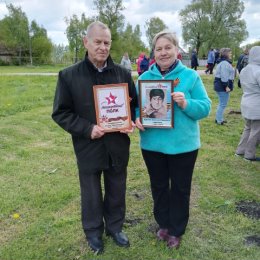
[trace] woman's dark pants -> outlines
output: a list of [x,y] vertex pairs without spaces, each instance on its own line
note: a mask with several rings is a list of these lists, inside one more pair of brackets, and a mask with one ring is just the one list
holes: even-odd
[[142,150],[142,154],[146,164],[150,178],[151,188],[154,205],[154,216],[157,223],[159,224],[160,228],[167,228],[170,235],[179,237],[184,234],[189,218],[189,207],[191,187],[192,177],[194,167],[198,152],[197,150],[191,152],[174,155],[170,155],[152,151]]

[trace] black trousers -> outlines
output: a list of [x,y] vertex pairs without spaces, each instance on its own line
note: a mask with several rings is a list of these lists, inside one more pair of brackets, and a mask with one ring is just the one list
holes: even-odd
[[[79,176],[81,192],[81,212],[82,224],[86,237],[91,237],[96,236],[101,237],[105,228],[108,233],[120,232],[122,229],[125,217],[125,202],[126,184],[127,172],[126,167],[114,169],[111,165],[108,170],[94,172],[90,173],[83,170],[79,170]],[[104,189],[103,191],[101,180],[102,171],[103,173]]]
[[153,152],[145,150],[142,150],[142,154],[146,164],[150,178],[151,188],[154,205],[154,216],[157,223],[159,224],[160,228],[167,228],[170,235],[173,235],[178,237],[184,234],[189,218],[189,207],[191,187],[192,177],[194,167],[198,152],[197,150],[191,152],[174,155],[169,155],[157,152]]
[[209,70],[210,74],[213,74],[214,64],[212,63],[208,63],[208,67],[205,72],[207,73]]

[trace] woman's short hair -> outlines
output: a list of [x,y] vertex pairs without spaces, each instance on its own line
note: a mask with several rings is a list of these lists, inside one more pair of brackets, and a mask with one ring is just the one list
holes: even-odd
[[232,51],[230,48],[222,48],[220,51],[220,57],[224,58],[228,58],[228,54]]
[[165,95],[163,90],[161,89],[152,89],[149,94],[150,98],[151,101],[152,97],[157,96],[162,97],[160,98],[164,99]]
[[160,32],[155,35],[152,42],[152,49],[154,50],[157,40],[162,37],[167,39],[171,42],[172,42],[177,48],[179,44],[178,42],[178,38],[177,40],[176,34],[168,30],[164,30]]

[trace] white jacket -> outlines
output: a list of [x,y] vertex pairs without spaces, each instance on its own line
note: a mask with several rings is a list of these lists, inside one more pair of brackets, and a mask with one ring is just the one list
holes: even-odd
[[241,102],[241,112],[243,117],[247,119],[254,120],[260,120],[260,46],[253,46],[249,52],[249,62],[247,66],[241,70],[240,76],[240,80],[243,91],[243,94]]

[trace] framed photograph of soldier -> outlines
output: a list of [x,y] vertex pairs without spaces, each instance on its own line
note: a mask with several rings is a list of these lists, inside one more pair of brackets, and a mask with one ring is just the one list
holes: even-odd
[[173,80],[141,80],[138,82],[139,92],[140,119],[143,126],[149,128],[149,127],[158,128],[174,128],[173,113],[173,108],[174,110],[173,101],[171,95],[173,88]]

